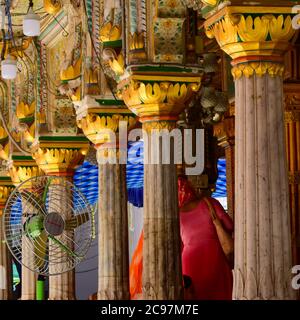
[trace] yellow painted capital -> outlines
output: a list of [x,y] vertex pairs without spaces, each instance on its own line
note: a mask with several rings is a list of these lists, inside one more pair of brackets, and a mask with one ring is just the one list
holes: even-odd
[[128,114],[128,109],[125,109],[126,112],[124,114],[120,113],[115,113],[107,114],[103,113],[107,110],[104,109],[102,115],[98,109],[99,113],[89,113],[84,117],[77,121],[79,128],[81,128],[86,137],[95,145],[102,144],[110,141],[110,134],[107,132],[111,132],[117,134],[119,133],[120,122],[123,122],[126,126],[127,130],[131,129],[135,126],[137,121],[136,117],[132,114]]
[[[17,186],[29,179],[33,177],[42,175],[44,174],[42,170],[34,163],[36,165],[30,166],[20,166],[12,164],[9,168],[9,173],[12,181],[15,186]],[[25,188],[31,188],[32,186],[32,182],[28,182],[28,184],[25,183],[23,186]]]
[[[205,26],[206,33],[209,38],[215,38],[222,50],[226,52],[233,60],[233,66],[243,63],[254,62],[268,62],[269,64],[264,64],[254,68],[244,71],[252,73],[258,71],[258,75],[267,73],[274,74],[274,72],[280,74],[281,72],[280,67],[275,67],[276,71],[273,70],[275,63],[282,64],[284,54],[290,47],[290,41],[295,33],[292,24],[293,15],[292,10],[292,6],[279,6],[275,7],[254,5],[234,6],[227,5],[206,19]],[[235,70],[233,75],[239,75],[240,70]]]
[[[33,177],[43,175],[43,171],[39,168],[33,158],[25,156],[12,155],[12,160],[8,162],[8,172],[11,179],[13,185],[15,186],[19,186],[20,184]],[[26,188],[31,188],[32,186],[32,181],[27,184],[26,183],[21,187]],[[1,179],[0,181],[0,186],[1,184]]]
[[25,118],[33,117],[35,111],[36,105],[35,101],[28,105],[27,103],[21,102],[17,105],[16,110],[16,115],[19,120],[21,120]]
[[[131,111],[138,116],[141,122],[164,120],[169,121],[176,121],[180,113],[186,108],[187,104],[192,97],[200,88],[201,77],[190,77],[188,76],[180,78],[180,76],[175,77],[169,76],[156,77],[157,81],[153,75],[154,82],[147,82],[152,79],[150,76],[140,77],[131,77],[124,82],[119,83],[119,88],[120,96]],[[179,82],[180,79],[184,82]]]
[[238,79],[244,76],[248,78],[254,75],[255,74],[258,76],[262,76],[266,74],[268,74],[272,77],[279,76],[283,76],[284,72],[284,66],[282,63],[278,63],[261,61],[262,62],[251,62],[238,64],[234,66],[233,67],[231,71],[234,78],[234,79]]
[[157,130],[161,131],[162,130],[166,130],[170,131],[176,128],[176,121],[150,121],[148,122],[144,122],[143,125],[143,131],[144,129],[147,133],[151,133],[152,130]]
[[42,169],[45,173],[49,175],[68,176],[73,175],[75,168],[82,163],[89,147],[77,149],[54,148],[39,147],[32,151],[32,156],[35,160],[40,169]]
[[[13,190],[14,189],[13,186],[4,186],[0,184],[0,209],[3,209],[5,206],[6,202],[9,197],[10,194]],[[2,214],[2,210],[0,210],[0,217]]]
[[108,22],[106,22],[100,29],[100,41],[103,42],[108,42],[120,40],[122,35],[122,30],[121,26],[117,25],[112,25],[114,24],[110,21]]
[[77,79],[81,74],[82,58],[83,57],[78,57],[80,58],[76,61],[74,65],[70,65],[67,69],[61,71],[60,76],[61,80],[64,81],[69,81]]

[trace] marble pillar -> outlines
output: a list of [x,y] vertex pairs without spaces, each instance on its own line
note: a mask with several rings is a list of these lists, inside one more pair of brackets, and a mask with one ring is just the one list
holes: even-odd
[[[143,299],[150,300],[173,300],[182,299],[183,295],[181,261],[181,247],[179,225],[179,216],[177,194],[177,171],[173,158],[174,151],[171,146],[171,163],[167,164],[163,164],[161,155],[162,153],[162,141],[160,138],[155,144],[149,143],[144,145],[144,158],[147,163],[144,164],[144,235],[143,258]],[[149,131],[149,123],[144,123],[143,127],[148,135],[148,142],[151,137],[151,128]],[[152,157],[154,147],[158,152],[157,164],[153,164]],[[155,122],[150,124],[155,128]],[[169,126],[172,127],[172,121]]]
[[[128,132],[136,125],[137,119],[124,105],[115,105],[112,113],[110,100],[103,99],[100,106],[94,98],[86,96],[86,100],[90,103],[83,101],[81,109],[82,113],[77,113],[77,123],[84,133],[87,138],[93,143],[97,151],[97,158],[99,174],[98,179],[99,192],[98,213],[98,288],[97,295],[97,300],[124,300],[130,298],[129,283],[129,254],[128,231],[127,196],[126,181],[126,161],[121,161],[122,158],[126,160],[127,148],[127,140],[125,141],[124,151],[120,139],[126,139]],[[124,126],[121,126],[121,121]]]
[[[98,262],[98,293],[97,295],[99,300],[125,300],[129,299],[129,261],[128,238],[127,194],[126,185],[126,164],[113,163],[99,163],[99,177],[98,181],[99,189],[99,203],[98,208],[99,212],[98,235],[99,251]],[[99,149],[97,155],[98,159],[103,157]]]
[[[21,274],[22,272],[21,279],[21,300],[36,300],[36,288],[37,274],[30,269],[35,269],[35,265],[34,263],[35,259],[34,248],[34,243],[26,235],[22,235],[22,269]],[[25,223],[28,214],[32,214],[35,210],[32,204],[24,198],[22,198],[22,209],[23,223]],[[30,190],[27,191],[30,192]]]
[[[49,300],[75,300],[75,269],[66,272],[62,272],[70,269],[68,259],[72,259],[64,250],[60,248],[51,240],[49,240],[50,245],[49,256],[49,273],[52,274],[49,278]],[[69,201],[69,197],[72,197],[70,190],[64,183],[63,181],[57,180],[58,182],[49,186],[49,212],[54,212],[59,213],[65,221],[72,216],[72,212],[66,205]],[[60,240],[70,248],[74,247],[74,231],[64,231],[64,235],[55,237]],[[61,274],[52,275],[59,272]],[[51,250],[51,245],[54,247]]]
[[290,299],[295,296],[291,286],[291,249],[288,186],[288,180],[285,151],[283,108],[283,89],[282,78],[280,74],[274,75],[267,73],[260,75],[255,73],[250,77],[243,75],[235,80],[236,100],[236,124],[235,197],[235,257],[234,280],[234,299]]
[[234,290],[233,299],[259,299],[263,300],[276,299],[295,299],[295,292],[292,288],[292,262],[288,176],[287,168],[283,110],[283,81],[284,71],[283,56],[290,48],[295,31],[292,25],[293,15],[291,1],[285,1],[286,6],[273,6],[272,8],[264,6],[265,1],[258,0],[255,4],[244,3],[239,6],[235,0],[206,17],[205,25],[206,35],[210,38],[215,38],[222,50],[232,57],[232,72],[235,82],[235,240]]
[[13,278],[12,271],[12,262],[11,255],[7,246],[3,241],[4,241],[3,230],[3,208],[0,207],[0,300],[8,300],[12,299],[12,282]]
[[[201,73],[190,73],[179,76],[171,75],[167,77],[168,81],[158,81],[152,84],[143,82],[145,78],[154,79],[167,76],[157,73],[153,75],[133,75],[134,79],[130,79],[130,85],[120,84],[119,88],[122,92],[122,97],[128,108],[138,115],[143,129],[144,151],[144,220],[143,265],[142,287],[143,293],[143,299],[150,300],[160,299],[165,300],[177,300],[183,298],[183,283],[181,265],[181,251],[177,187],[177,181],[175,161],[175,154],[177,161],[180,154],[178,147],[180,143],[176,137],[176,133],[172,131],[176,126],[179,114],[185,109],[187,104],[200,87]],[[178,144],[175,150],[174,143]],[[164,145],[167,138],[168,144]],[[179,79],[184,83],[178,83]]]
[[[61,136],[55,143],[57,147],[53,148],[53,142],[56,138],[54,135],[49,141],[37,144],[32,151],[32,155],[40,169],[48,175],[53,176],[49,189],[49,212],[54,212],[60,214],[64,217],[68,217],[71,213],[71,209],[65,205],[70,203],[69,197],[72,197],[70,189],[63,181],[72,180],[75,170],[83,161],[89,147],[87,140],[83,137],[77,137],[77,139],[64,141]],[[49,300],[75,300],[75,270],[68,271],[75,265],[68,265],[66,258],[66,252],[56,246],[55,249],[49,249],[49,257],[54,263],[49,265]],[[63,241],[70,245],[74,244],[74,236],[73,231],[68,231],[56,237],[63,237]],[[60,263],[60,269],[55,268],[55,257],[57,257],[57,262]],[[60,257],[62,256],[65,261],[61,262]]]
[[285,105],[285,131],[287,143],[287,148],[286,148],[288,164],[289,178],[290,198],[292,241],[293,265],[300,264],[300,190],[300,84],[296,83],[287,83],[284,85]]

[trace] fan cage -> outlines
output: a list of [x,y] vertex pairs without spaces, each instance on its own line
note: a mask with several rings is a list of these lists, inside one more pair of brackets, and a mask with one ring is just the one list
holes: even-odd
[[[36,273],[47,276],[56,275],[72,270],[84,259],[93,239],[93,226],[94,220],[92,212],[92,208],[78,188],[65,178],[49,176],[38,176],[30,179],[19,185],[11,194],[6,204],[3,215],[4,235],[5,240],[8,247],[15,259],[25,267]],[[65,228],[61,235],[55,236],[53,240],[44,228],[44,237],[39,237],[35,238],[25,233],[25,222],[28,223],[32,217],[42,216],[44,220],[44,217],[51,212],[56,212],[62,216],[66,224],[71,226],[67,231]],[[33,186],[29,190],[28,185]],[[43,203],[43,195],[46,199]],[[64,249],[61,244],[66,247]]]

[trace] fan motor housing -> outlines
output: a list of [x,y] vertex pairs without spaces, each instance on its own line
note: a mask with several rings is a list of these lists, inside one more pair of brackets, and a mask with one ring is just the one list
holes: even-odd
[[44,226],[47,233],[53,236],[57,236],[62,234],[65,228],[65,222],[62,216],[59,214],[55,212],[50,212],[50,213],[46,215],[44,222]]

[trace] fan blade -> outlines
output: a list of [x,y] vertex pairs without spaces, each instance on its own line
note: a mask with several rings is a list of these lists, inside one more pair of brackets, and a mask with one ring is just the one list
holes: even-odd
[[35,238],[33,238],[34,244],[35,262],[36,266],[40,269],[44,266],[46,253],[47,253],[47,249],[48,243],[47,245],[48,236],[44,229],[39,236]]
[[46,213],[45,203],[40,198],[38,199],[34,194],[27,191],[23,191],[21,196],[24,200],[28,201],[33,208],[37,210],[37,213],[41,213],[40,212],[44,214]]
[[80,256],[67,247],[65,244],[53,236],[52,235],[48,235],[49,238],[54,242],[62,249],[68,254],[73,257],[81,258],[80,257]]
[[47,195],[49,188],[50,185],[52,180],[53,180],[52,178],[48,178],[48,180],[45,186],[44,191],[42,196],[42,200],[45,207],[46,207],[46,203]]
[[49,188],[50,184],[51,184],[52,178],[49,178],[44,188],[44,190],[42,196],[42,197],[37,198],[33,193],[25,190],[23,191],[21,196],[26,200],[30,202],[30,203],[39,213],[43,213],[44,214],[47,212],[46,207],[46,201]]
[[75,229],[86,222],[89,221],[89,213],[87,212],[75,216],[70,219],[66,220],[66,224],[65,229],[67,231],[73,230]]

